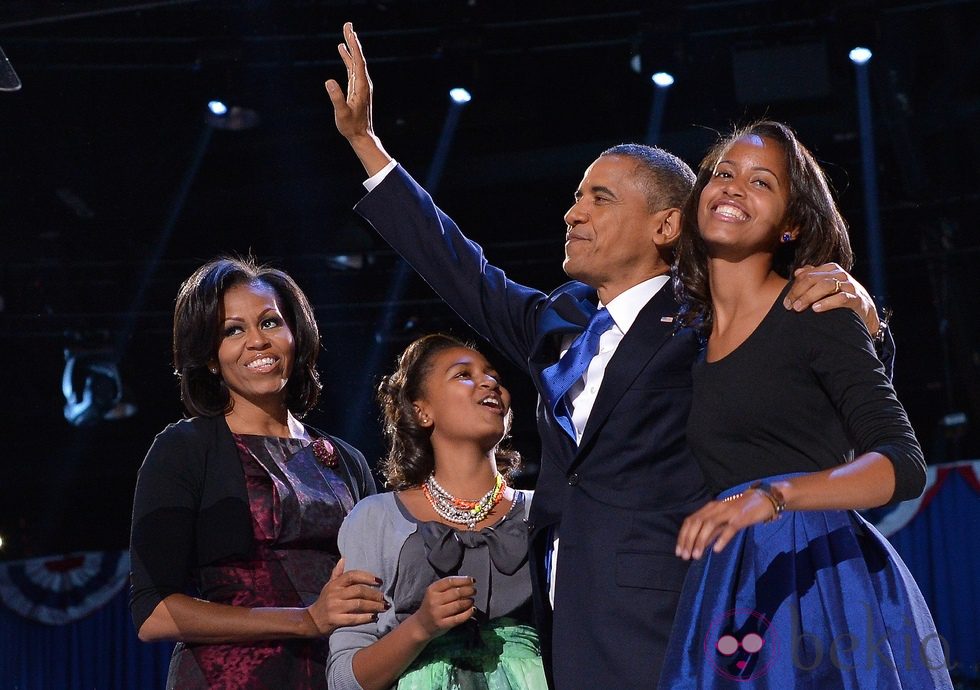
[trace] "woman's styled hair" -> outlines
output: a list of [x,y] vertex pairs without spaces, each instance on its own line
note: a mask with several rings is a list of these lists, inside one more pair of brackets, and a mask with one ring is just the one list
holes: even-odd
[[[413,402],[425,397],[424,383],[432,369],[434,357],[445,350],[461,347],[476,350],[474,346],[449,335],[439,333],[423,336],[410,343],[399,357],[396,370],[382,379],[378,387],[377,396],[381,408],[383,431],[389,446],[388,454],[380,463],[380,470],[390,488],[400,490],[421,485],[434,470],[434,456],[430,438],[432,429],[420,425]],[[494,449],[498,471],[505,476],[513,474],[520,466],[519,452],[502,446],[503,441]],[[511,415],[509,411],[505,421],[505,440],[510,428]]]
[[682,230],[678,246],[674,283],[676,292],[684,305],[681,312],[683,323],[710,331],[713,318],[708,273],[708,253],[698,229],[698,210],[702,191],[710,180],[719,159],[737,140],[749,136],[757,136],[776,142],[784,152],[789,178],[789,197],[784,219],[784,228],[798,230],[798,237],[793,241],[779,244],[773,259],[773,269],[784,278],[792,278],[793,271],[800,266],[837,262],[847,271],[853,266],[853,257],[846,224],[837,206],[825,173],[808,149],[800,143],[792,129],[779,122],[763,120],[746,125],[719,139],[701,161],[693,190],[682,211]]
[[295,352],[293,369],[286,386],[285,406],[297,417],[302,417],[316,405],[321,388],[316,363],[320,345],[317,325],[308,299],[292,278],[285,272],[258,264],[252,258],[221,257],[202,265],[181,285],[176,300],[173,337],[173,359],[176,375],[180,378],[181,399],[188,412],[195,416],[218,416],[229,411],[231,404],[230,394],[220,376],[211,373],[209,366],[216,360],[222,332],[220,318],[225,291],[240,285],[261,284],[275,291],[277,304],[294,337]]

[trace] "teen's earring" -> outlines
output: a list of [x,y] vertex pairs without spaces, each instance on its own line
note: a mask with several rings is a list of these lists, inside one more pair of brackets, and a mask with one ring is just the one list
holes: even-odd
[[784,232],[781,236],[781,242],[785,244],[791,242],[793,238],[790,232]]
[[217,375],[218,373],[218,368],[213,366],[209,368],[210,372],[214,375]]

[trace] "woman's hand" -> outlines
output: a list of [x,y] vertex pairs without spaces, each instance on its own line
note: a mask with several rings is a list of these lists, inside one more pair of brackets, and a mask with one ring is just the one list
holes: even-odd
[[436,581],[427,588],[421,606],[406,622],[412,621],[421,631],[427,641],[439,637],[472,617],[474,613],[475,580],[469,577],[457,576],[449,576]]
[[770,520],[775,516],[773,503],[759,490],[748,490],[732,500],[710,502],[686,518],[679,532],[675,554],[685,560],[701,558],[710,543],[714,540],[713,552],[720,552],[741,529]]
[[363,624],[372,621],[378,613],[389,608],[379,588],[381,581],[373,574],[357,570],[344,572],[344,562],[342,558],[335,567],[328,582],[323,588],[317,600],[306,609],[314,627],[311,631],[311,637],[326,636],[339,627]]

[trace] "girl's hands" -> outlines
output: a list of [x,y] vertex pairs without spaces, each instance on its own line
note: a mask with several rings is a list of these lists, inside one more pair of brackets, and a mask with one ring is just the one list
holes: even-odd
[[472,617],[475,610],[473,603],[476,591],[474,578],[459,576],[444,577],[433,583],[427,588],[420,608],[406,622],[413,621],[427,641],[439,637]]
[[686,518],[680,530],[675,551],[676,555],[685,560],[701,558],[710,543],[714,540],[713,552],[720,552],[741,529],[770,520],[775,516],[773,504],[760,490],[748,490],[732,500],[710,502]]

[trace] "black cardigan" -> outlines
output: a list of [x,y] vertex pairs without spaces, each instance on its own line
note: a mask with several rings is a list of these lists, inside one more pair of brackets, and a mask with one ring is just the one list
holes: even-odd
[[[162,600],[171,594],[185,592],[192,569],[232,556],[248,557],[253,547],[252,523],[243,469],[235,442],[223,416],[190,418],[170,425],[157,435],[139,471],[135,494],[130,547],[131,563],[130,609],[137,631]],[[343,458],[336,470],[347,484],[355,501],[376,492],[374,480],[362,454],[344,441],[309,427],[314,433],[331,441]]]

